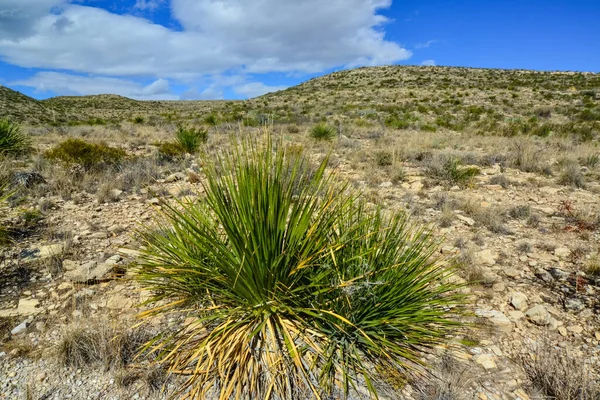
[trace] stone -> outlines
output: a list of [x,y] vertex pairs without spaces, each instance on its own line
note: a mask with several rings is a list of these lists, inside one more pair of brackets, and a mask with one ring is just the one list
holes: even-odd
[[108,238],[108,234],[105,232],[97,232],[90,234],[88,237],[91,239],[104,239]]
[[571,275],[569,272],[556,268],[551,268],[549,271],[550,275],[555,279],[560,281],[564,281],[568,280]]
[[503,313],[499,312],[497,312],[493,317],[488,320],[493,324],[496,329],[502,332],[507,333],[511,333],[513,329],[513,325],[509,318],[504,315]]
[[34,257],[41,259],[45,259],[63,254],[67,247],[67,243],[61,243],[55,244],[50,245],[42,246],[35,250],[34,251]]
[[108,300],[106,306],[111,309],[125,309],[130,308],[134,306],[134,300],[122,294],[118,293],[111,296]]
[[104,261],[104,264],[111,265],[113,266],[118,264],[122,259],[123,258],[119,255],[113,255]]
[[521,320],[525,318],[525,314],[521,311],[509,311],[508,313],[508,317],[511,321],[516,322]]
[[564,258],[568,257],[571,253],[570,249],[566,247],[559,247],[554,250],[554,255],[561,258]]
[[165,178],[164,182],[167,183],[171,183],[186,179],[186,175],[184,173],[180,172],[175,172],[177,173],[174,173]]
[[470,226],[474,226],[475,224],[475,220],[471,218],[464,216],[460,214],[457,214],[457,219],[458,219],[466,224],[466,225]]
[[474,356],[473,359],[477,364],[481,365],[484,369],[488,370],[497,368],[497,366],[494,360],[494,356],[490,354],[479,354],[481,355]]
[[11,330],[11,335],[17,335],[25,332],[28,326],[29,326],[29,322],[30,321],[26,320],[22,322],[21,323]]
[[498,257],[498,254],[489,249],[485,249],[485,250],[480,251],[475,254],[476,259],[482,264],[489,266],[492,266],[496,264],[496,261]]
[[504,274],[509,277],[515,279],[520,277],[522,272],[514,268],[508,268],[504,270]]
[[568,333],[566,328],[563,326],[559,327],[558,330],[559,334],[563,336],[567,336]]
[[154,205],[158,205],[160,204],[160,200],[159,199],[155,197],[155,198],[150,199],[146,202],[149,204]]
[[506,286],[504,282],[500,281],[493,284],[492,289],[493,291],[498,292],[503,292],[506,290]]
[[580,299],[574,298],[568,298],[567,300],[566,298],[564,305],[566,310],[572,312],[577,313],[585,309],[585,305]]
[[535,276],[542,280],[544,282],[548,284],[550,284],[554,282],[554,280],[553,276],[544,269],[540,267],[535,270]]
[[382,183],[378,186],[381,188],[389,188],[393,186],[393,183],[391,181],[387,181]]
[[575,326],[568,326],[567,329],[568,331],[573,333],[576,334],[581,334],[583,331],[584,330],[582,326],[578,325],[573,325]]
[[116,189],[111,189],[109,192],[110,197],[113,199],[118,199],[121,195],[123,192],[124,191],[114,188]]
[[525,314],[529,321],[537,325],[542,326],[547,326],[550,322],[550,315],[546,309],[543,305],[536,305],[528,310]]
[[46,330],[46,323],[41,321],[37,322],[36,321],[35,327],[38,332],[45,332]]
[[103,263],[99,264],[95,261],[92,261],[82,264],[77,268],[66,272],[64,276],[71,281],[76,282],[85,282],[93,280],[97,280],[102,279],[112,271],[114,265]]
[[511,296],[510,303],[515,309],[516,310],[522,310],[526,307],[528,299],[528,297],[524,294],[520,292],[516,292]]
[[489,270],[484,270],[482,273],[482,283],[486,285],[491,285],[497,282],[500,282],[501,280],[500,276],[493,272]]

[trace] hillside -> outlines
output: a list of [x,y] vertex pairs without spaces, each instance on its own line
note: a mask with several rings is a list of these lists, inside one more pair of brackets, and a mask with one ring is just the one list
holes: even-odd
[[428,131],[439,129],[508,135],[527,133],[542,136],[552,134],[574,134],[589,138],[597,134],[600,117],[600,75],[589,73],[549,72],[432,67],[389,66],[385,67],[370,67],[337,72],[311,80],[286,90],[243,101],[138,101],[115,95],[67,96],[53,98],[39,102],[6,88],[11,95],[4,95],[3,106],[8,114],[33,124],[55,121],[59,124],[104,124],[136,119],[152,124],[182,120],[201,123],[211,114],[220,121],[256,125],[268,120],[277,123],[300,123],[323,120],[338,124],[366,127],[385,126],[398,129],[416,129]]
[[[20,122],[25,122],[34,124],[38,124],[52,122],[55,116],[53,112],[40,102],[21,93],[0,85],[0,118],[8,118]],[[59,118],[60,114],[56,116]]]

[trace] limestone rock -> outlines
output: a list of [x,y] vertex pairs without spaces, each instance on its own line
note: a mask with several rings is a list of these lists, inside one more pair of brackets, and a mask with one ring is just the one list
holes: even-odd
[[64,276],[71,281],[76,282],[86,282],[92,280],[98,280],[103,278],[111,272],[115,264],[109,264],[103,263],[99,264],[95,261],[91,261],[83,264],[80,264],[77,268],[67,271]]
[[528,299],[528,297],[524,294],[520,292],[516,292],[511,296],[510,303],[516,310],[523,310],[526,306]]
[[543,305],[536,305],[528,310],[525,314],[530,321],[535,324],[541,326],[547,326],[550,322],[550,315],[546,309]]
[[484,369],[488,370],[497,368],[497,366],[494,360],[494,356],[490,354],[482,354],[475,356],[473,359],[476,363],[481,365]]
[[498,254],[489,249],[485,249],[485,250],[480,251],[475,254],[476,259],[482,264],[486,265],[491,266],[495,265],[498,257]]

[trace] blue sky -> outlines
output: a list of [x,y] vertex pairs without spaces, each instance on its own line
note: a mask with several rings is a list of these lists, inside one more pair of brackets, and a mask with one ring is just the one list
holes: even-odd
[[60,95],[78,95],[112,93],[140,99],[234,99],[251,97],[297,84],[307,79],[341,69],[365,65],[432,65],[549,70],[570,70],[600,72],[600,0],[594,0],[478,0],[403,0],[33,0],[1,0],[0,5],[0,83],[39,99]]

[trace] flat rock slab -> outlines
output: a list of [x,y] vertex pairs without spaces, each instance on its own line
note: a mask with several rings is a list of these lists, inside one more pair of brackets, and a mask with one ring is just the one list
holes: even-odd
[[39,306],[40,304],[39,300],[31,298],[27,299],[20,299],[17,308],[0,310],[0,317],[26,316],[31,315],[37,314],[43,311]]

